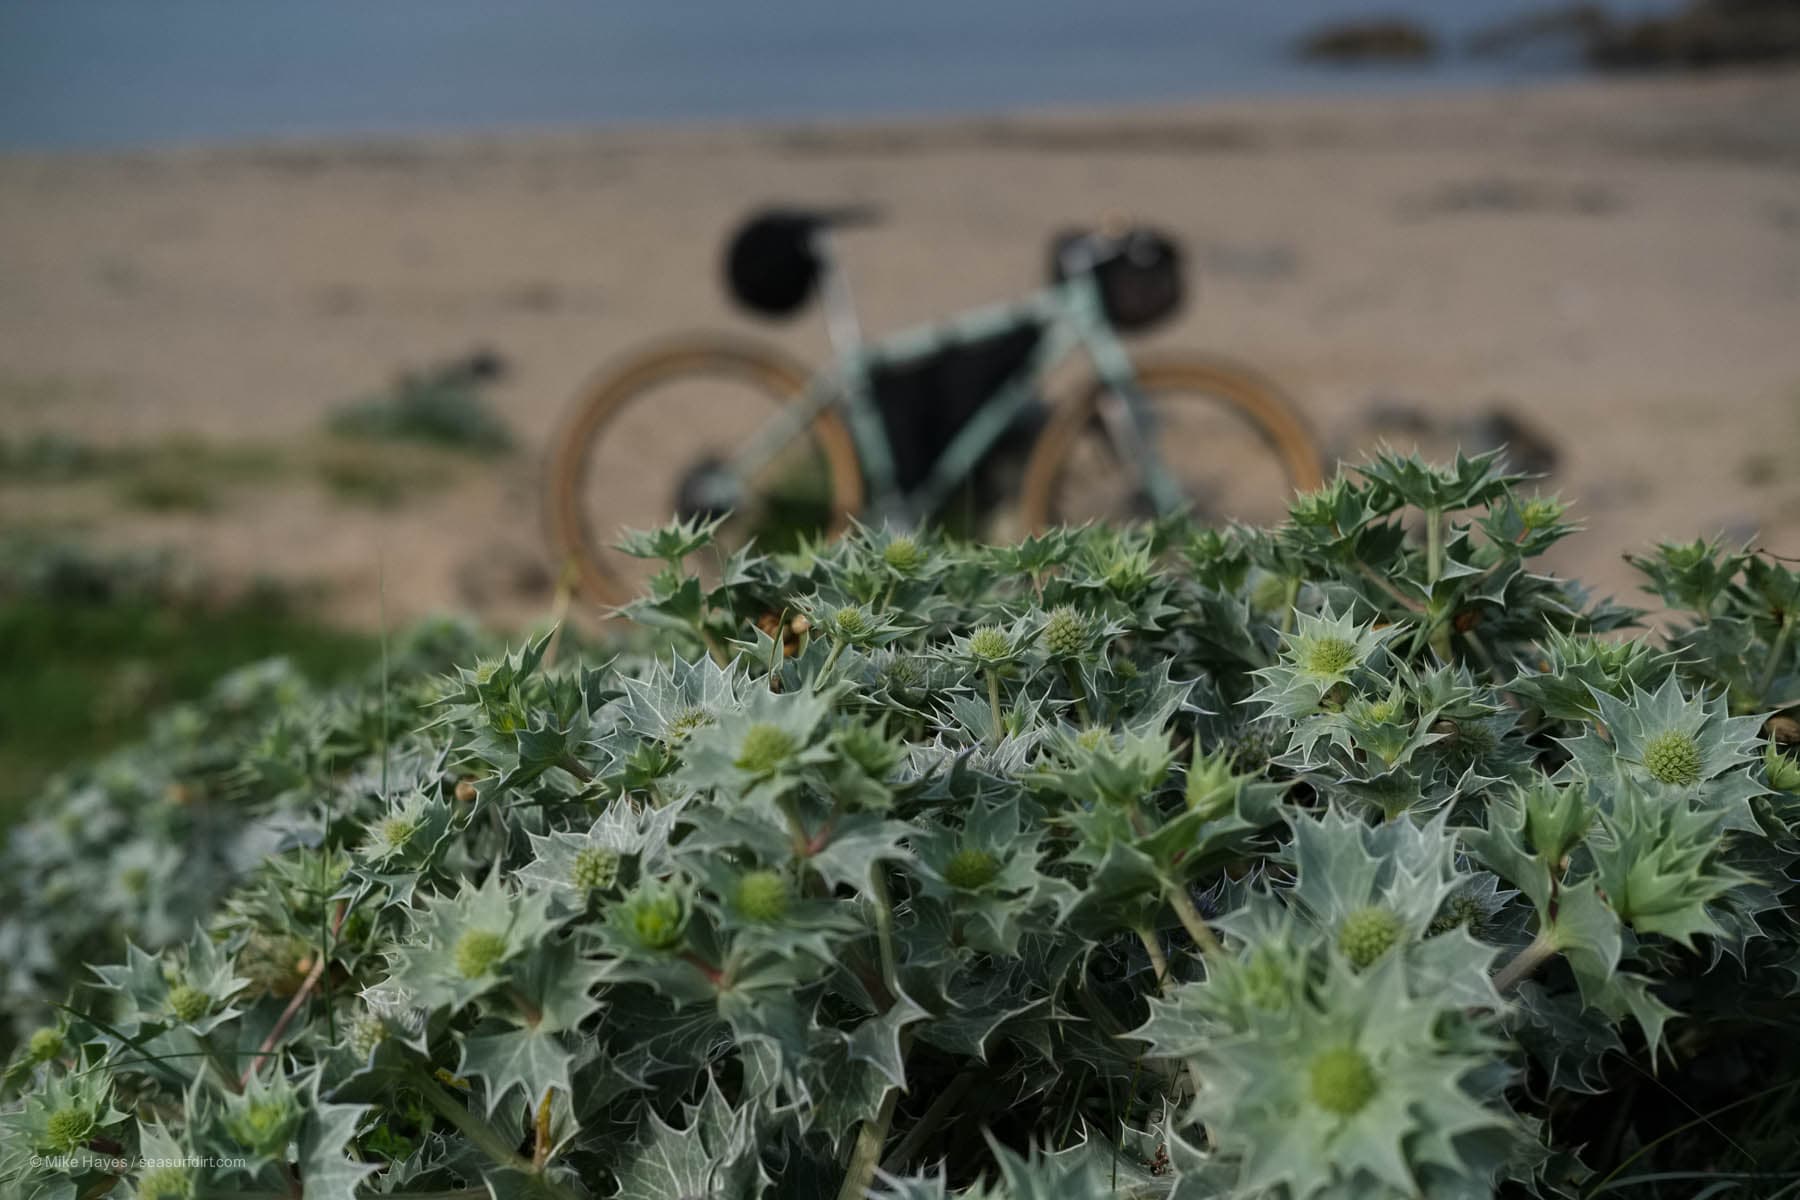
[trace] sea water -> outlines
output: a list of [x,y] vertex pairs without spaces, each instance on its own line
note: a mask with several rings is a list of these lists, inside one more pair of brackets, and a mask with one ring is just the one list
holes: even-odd
[[[1572,48],[1500,60],[1472,58],[1458,44],[1479,27],[1544,6],[1547,0],[837,0],[0,0],[0,148],[113,147],[292,136],[482,130],[676,121],[781,120],[1000,111],[1032,106],[1145,102],[1328,89],[1395,89],[1542,80],[1579,70]],[[1304,65],[1292,57],[1294,39],[1320,23],[1372,13],[1414,17],[1443,38],[1445,50],[1430,64],[1343,70]],[[1614,9],[1659,7],[1615,0]]]

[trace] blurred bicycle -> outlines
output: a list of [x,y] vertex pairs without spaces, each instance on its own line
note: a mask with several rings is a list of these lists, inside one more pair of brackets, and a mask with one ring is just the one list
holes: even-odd
[[[726,277],[735,299],[758,315],[785,319],[820,296],[834,358],[817,372],[766,346],[724,335],[690,336],[635,353],[584,389],[555,445],[549,473],[549,519],[555,545],[578,570],[582,591],[601,604],[623,603],[638,591],[646,566],[608,547],[620,527],[657,525],[675,515],[729,514],[723,534],[777,544],[803,533],[839,530],[851,516],[905,526],[942,515],[960,495],[970,510],[987,511],[1015,491],[1018,523],[1030,530],[1055,522],[1145,516],[1192,506],[1204,517],[1270,521],[1280,518],[1293,491],[1321,483],[1320,455],[1299,413],[1274,385],[1244,367],[1211,356],[1132,358],[1119,338],[1164,323],[1180,306],[1185,288],[1179,250],[1170,239],[1146,228],[1067,233],[1053,240],[1050,284],[1015,303],[974,309],[929,326],[874,340],[864,339],[845,275],[831,252],[833,234],[874,222],[871,209],[764,211],[739,228],[726,250]],[[1058,364],[1076,352],[1088,359],[1089,380],[1058,403],[1045,403],[1045,383]]]

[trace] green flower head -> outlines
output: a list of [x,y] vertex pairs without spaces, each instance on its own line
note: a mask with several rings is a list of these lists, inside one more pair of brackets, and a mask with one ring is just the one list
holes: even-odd
[[695,730],[712,722],[712,714],[702,707],[690,706],[682,709],[669,719],[666,732],[666,738],[671,744],[680,742]]
[[871,619],[865,610],[857,606],[847,606],[837,610],[832,619],[832,633],[848,641],[855,641],[868,633],[872,625]]
[[1778,791],[1789,793],[1800,793],[1800,759],[1781,753],[1772,741],[1765,749],[1764,764],[1769,786]]
[[360,1061],[367,1061],[377,1048],[389,1035],[385,1022],[372,1013],[363,1013],[351,1024],[347,1041],[353,1055]]
[[1392,948],[1401,937],[1403,927],[1399,917],[1387,909],[1376,907],[1368,907],[1354,911],[1345,917],[1339,927],[1337,941],[1338,947],[1357,968],[1366,968]]
[[576,852],[569,871],[569,883],[579,891],[588,892],[610,888],[616,880],[620,861],[617,853],[599,846],[585,846]]
[[183,983],[171,989],[168,996],[169,1008],[179,1021],[186,1023],[198,1021],[210,1011],[212,1003],[211,997],[204,991],[197,987]]
[[1080,656],[1087,648],[1088,626],[1086,618],[1070,604],[1051,609],[1040,637],[1045,650],[1050,656],[1060,659],[1068,659]]
[[800,749],[794,736],[776,723],[760,722],[750,726],[746,731],[740,744],[735,764],[740,769],[755,775],[767,775],[775,773]]
[[616,910],[630,938],[641,948],[659,953],[674,950],[684,940],[688,916],[688,906],[683,895],[673,887],[653,881],[646,881]]
[[956,888],[967,891],[978,890],[994,880],[999,873],[1000,863],[992,853],[978,848],[966,847],[961,849],[946,863],[943,873],[946,882]]
[[505,935],[482,929],[472,929],[463,933],[456,942],[454,950],[455,967],[465,980],[474,980],[490,974],[507,956],[509,947]]
[[45,1121],[44,1131],[46,1147],[55,1151],[66,1152],[75,1150],[86,1144],[93,1135],[96,1128],[94,1114],[87,1107],[69,1106],[51,1111]]
[[1693,735],[1677,730],[1669,730],[1656,735],[1647,742],[1643,750],[1643,765],[1652,776],[1661,782],[1674,786],[1691,786],[1700,781],[1702,759],[1699,745]]
[[1434,937],[1458,928],[1468,928],[1476,932],[1486,918],[1486,910],[1476,897],[1465,893],[1452,897],[1428,927],[1428,933]]
[[1000,662],[1010,657],[1012,650],[1011,644],[1004,630],[995,625],[986,625],[977,628],[968,638],[968,654],[977,661],[990,664]]
[[140,1176],[136,1186],[136,1200],[188,1200],[192,1195],[192,1181],[187,1169],[177,1166],[162,1166],[151,1169]]
[[1326,635],[1298,642],[1296,649],[1296,661],[1305,674],[1320,677],[1334,677],[1342,674],[1358,662],[1357,643],[1344,638]]
[[[1446,1027],[1467,1029],[1458,998],[1445,996],[1425,978],[1409,979],[1403,958],[1392,955],[1361,973],[1339,960],[1315,988],[1295,989],[1286,1008],[1261,1012],[1246,1026],[1227,1037],[1194,1006],[1207,985],[1190,985],[1168,1000],[1151,1000],[1152,1019],[1140,1032],[1156,1054],[1188,1057],[1204,1082],[1195,1108],[1236,1179],[1221,1180],[1219,1194],[1273,1196],[1310,1200],[1323,1196],[1369,1197],[1491,1194],[1494,1163],[1505,1158],[1516,1129],[1491,1083],[1474,1075],[1491,1061],[1464,1035],[1448,1036]],[[1420,1181],[1432,1176],[1443,1186],[1426,1190]]]
[[304,1114],[296,1098],[282,1081],[271,1087],[253,1086],[253,1091],[240,1098],[235,1098],[226,1117],[226,1129],[240,1146],[262,1157],[283,1157]]
[[925,552],[916,539],[909,535],[896,535],[882,549],[883,562],[890,568],[902,576],[910,575],[921,567],[925,560]]
[[1567,505],[1555,497],[1543,497],[1539,496],[1527,501],[1520,510],[1520,517],[1527,529],[1544,529],[1553,526],[1559,522],[1567,510]]
[[26,1056],[32,1063],[42,1063],[55,1058],[62,1054],[65,1046],[65,1039],[61,1030],[51,1027],[36,1029],[30,1036],[26,1045]]
[[1719,778],[1733,768],[1750,764],[1762,748],[1758,745],[1759,717],[1730,717],[1724,697],[1685,693],[1673,671],[1653,693],[1632,686],[1625,698],[1595,688],[1591,699],[1607,738],[1591,730],[1568,745],[1578,765],[1590,778],[1605,779],[1620,768],[1637,781],[1658,790],[1711,792]]
[[763,869],[750,872],[738,881],[733,899],[736,910],[747,920],[761,924],[777,924],[788,915],[791,899],[791,890],[785,877],[775,870]]
[[1353,1047],[1341,1046],[1322,1051],[1312,1060],[1309,1067],[1309,1098],[1319,1107],[1338,1116],[1353,1116],[1366,1108],[1378,1090],[1378,1083],[1373,1065],[1363,1053]]
[[1251,699],[1266,705],[1271,715],[1302,717],[1316,712],[1328,693],[1342,692],[1371,661],[1381,646],[1398,630],[1394,625],[1380,629],[1358,623],[1350,615],[1336,616],[1329,608],[1317,616],[1297,611],[1294,630],[1284,637],[1285,645],[1280,663],[1254,672],[1265,684]]

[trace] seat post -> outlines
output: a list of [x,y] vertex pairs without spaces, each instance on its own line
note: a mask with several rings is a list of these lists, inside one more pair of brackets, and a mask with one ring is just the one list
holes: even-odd
[[839,265],[832,251],[830,234],[826,228],[820,226],[811,233],[813,249],[821,265],[821,294],[828,338],[835,353],[841,356],[855,352],[862,345],[862,336],[847,275]]

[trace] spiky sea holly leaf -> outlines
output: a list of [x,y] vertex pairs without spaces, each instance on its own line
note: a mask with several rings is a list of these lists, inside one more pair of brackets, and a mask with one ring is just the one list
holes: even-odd
[[807,866],[832,887],[844,886],[866,892],[873,871],[884,863],[906,863],[913,855],[904,844],[911,827],[873,813],[851,813],[833,823],[824,833],[825,843],[807,856]]
[[[1339,810],[1329,810],[1316,817],[1301,815],[1291,820],[1296,881],[1289,895],[1324,928],[1335,930],[1341,947],[1354,936],[1353,925],[1389,928],[1388,944],[1412,945],[1422,940],[1443,902],[1463,881],[1456,864],[1457,839],[1447,828],[1444,813],[1423,826],[1404,819],[1373,826]],[[1350,957],[1359,959],[1367,947],[1359,947]]]
[[1596,691],[1594,698],[1600,721],[1607,729],[1606,739],[1591,730],[1566,745],[1584,772],[1598,783],[1620,773],[1644,788],[1678,795],[1696,793],[1729,810],[1729,828],[1753,829],[1743,789],[1733,779],[1760,753],[1757,744],[1761,717],[1728,717],[1724,699],[1700,694],[1688,696],[1673,671],[1653,693],[1634,688],[1626,700]]
[[618,878],[620,861],[635,856],[639,871],[656,874],[666,869],[666,851],[684,807],[680,800],[657,807],[637,805],[623,798],[610,803],[585,830],[527,834],[535,857],[519,869],[518,878],[532,886],[551,891],[573,907],[584,907],[593,892],[609,890]]
[[1316,713],[1328,696],[1339,690],[1348,690],[1375,659],[1384,644],[1401,631],[1399,626],[1378,627],[1357,622],[1349,612],[1339,615],[1327,608],[1317,616],[1297,612],[1295,632],[1285,635],[1279,663],[1250,673],[1263,684],[1249,699],[1269,715],[1295,719]]
[[396,949],[391,979],[422,1006],[458,1008],[503,983],[510,973],[512,961],[530,953],[542,943],[559,922],[549,914],[549,894],[512,891],[496,870],[477,888],[464,880],[457,895],[433,897],[415,917],[408,941]]
[[860,1125],[875,1118],[893,1084],[873,1063],[852,1054],[847,1037],[834,1031],[822,1031],[802,1066],[806,1093],[811,1101],[811,1125],[823,1135],[836,1152]]
[[1042,791],[1082,806],[1124,808],[1154,794],[1169,776],[1175,758],[1166,732],[1160,729],[1147,732],[1114,734],[1103,731],[1058,732],[1040,769],[1028,776],[1026,781]]
[[1063,1200],[1068,1197],[1140,1194],[1149,1180],[1148,1172],[1128,1166],[1120,1172],[1114,1155],[1098,1147],[1091,1138],[1068,1149],[1055,1152],[1037,1151],[1024,1155],[1018,1154],[993,1141],[990,1134],[990,1144],[1006,1200]]
[[677,562],[713,543],[718,529],[725,523],[726,517],[699,515],[673,519],[657,529],[622,529],[614,548],[634,557],[671,562]]
[[1626,1049],[1615,1025],[1603,1013],[1584,1004],[1578,995],[1556,993],[1529,979],[1521,983],[1511,995],[1513,1005],[1505,1018],[1514,1038],[1547,1073],[1551,1089],[1599,1094],[1606,1086],[1605,1058]]
[[351,1158],[347,1151],[361,1117],[368,1109],[363,1105],[316,1102],[310,1106],[299,1136],[299,1155],[295,1170],[302,1182],[302,1200],[357,1200],[360,1184],[379,1169],[377,1165]]
[[621,728],[638,737],[655,739],[671,746],[679,746],[695,731],[740,708],[751,686],[749,676],[734,662],[722,666],[704,654],[690,661],[673,654],[666,659],[656,659],[643,674],[620,679],[622,694],[612,707]]
[[[490,1164],[483,1164],[480,1170],[487,1200],[559,1200],[571,1190],[575,1182],[570,1171],[554,1164],[543,1174],[511,1168],[494,1167]],[[553,1181],[560,1184],[560,1188],[553,1186]],[[568,1178],[556,1179],[560,1175]]]
[[1214,1200],[1229,1194],[1235,1172],[1232,1164],[1220,1161],[1217,1156],[1201,1148],[1182,1134],[1182,1125],[1172,1110],[1164,1118],[1158,1131],[1172,1177],[1166,1200]]
[[125,964],[93,968],[105,988],[120,992],[126,1005],[117,1022],[129,1034],[149,1026],[182,1026],[201,1036],[236,1018],[240,1010],[232,1003],[251,981],[236,975],[235,964],[229,952],[198,929],[185,947],[185,955],[168,962],[127,943]]
[[1241,1033],[1302,999],[1315,976],[1325,943],[1323,932],[1265,892],[1253,892],[1245,902],[1214,921],[1228,939],[1226,953],[1209,956],[1206,975],[1150,1002],[1150,1017],[1139,1034],[1184,1058],[1220,1038]]
[[1089,691],[1095,698],[1093,705],[1095,719],[1118,727],[1128,735],[1148,736],[1163,732],[1178,714],[1200,714],[1204,711],[1195,701],[1197,681],[1173,679],[1174,663],[1165,660],[1120,680],[1116,671],[1110,679],[1097,673],[1090,675]]
[[1048,995],[1028,996],[1018,980],[1010,975],[956,973],[945,992],[946,1008],[917,1028],[917,1038],[949,1053],[963,1055],[985,1063],[996,1037],[1008,1024],[1041,1010],[1052,1002]]
[[1583,1002],[1616,1021],[1636,1018],[1653,1053],[1661,1044],[1663,1027],[1676,1012],[1653,994],[1649,979],[1620,967],[1626,943],[1618,916],[1600,894],[1594,878],[1561,889],[1556,917],[1543,936],[1566,958],[1578,985]]
[[1495,449],[1469,457],[1459,452],[1448,467],[1431,466],[1416,454],[1403,456],[1386,449],[1354,470],[1375,489],[1370,502],[1384,511],[1396,500],[1423,510],[1455,511],[1503,499],[1525,476],[1506,472],[1501,466],[1504,452]]
[[1042,875],[1038,869],[1043,829],[1025,830],[1017,796],[1003,803],[979,803],[967,813],[960,831],[936,826],[913,837],[920,868],[922,893],[951,907],[974,948],[1015,955],[1027,915],[1040,904],[1073,901],[1073,891],[1066,882]]
[[1613,911],[1640,934],[1653,933],[1669,937],[1691,949],[1694,935],[1724,932],[1708,908],[1750,879],[1725,863],[1720,852],[1724,813],[1703,809],[1684,797],[1648,791],[1627,780],[1616,790],[1610,809],[1600,815],[1605,834],[1590,841],[1599,883]]
[[1202,1088],[1195,1104],[1224,1155],[1239,1162],[1238,1188],[1248,1193],[1279,1188],[1299,1200],[1345,1188],[1369,1196],[1411,1196],[1427,1171],[1476,1187],[1491,1180],[1505,1156],[1514,1125],[1509,1112],[1476,1091],[1471,1078],[1495,1065],[1499,1044],[1460,1032],[1461,1011],[1409,984],[1403,959],[1391,956],[1366,971],[1335,963],[1323,987],[1239,1037],[1215,1039],[1196,1052]]
[[1668,672],[1675,656],[1639,639],[1607,640],[1588,635],[1550,631],[1539,647],[1539,654],[1523,664],[1517,677],[1505,685],[1506,691],[1526,701],[1552,719],[1573,722],[1588,721],[1597,711],[1596,693],[1602,693],[1623,700]]
[[524,955],[509,973],[512,1003],[508,1017],[541,1031],[556,1033],[574,1031],[602,1004],[596,992],[609,976],[609,965],[582,957],[574,940],[548,942]]
[[[939,1171],[923,1175],[901,1176],[878,1170],[876,1188],[869,1193],[869,1200],[949,1200],[952,1194],[944,1175]],[[985,1187],[979,1184],[972,1188],[961,1190],[955,1193],[959,1200],[1002,1200]]]
[[595,738],[590,722],[583,718],[567,721],[559,720],[550,715],[533,713],[514,734],[514,750],[508,757],[494,764],[501,771],[494,789],[501,793],[526,786],[550,774],[566,782],[563,790],[571,794],[579,791],[580,783],[592,778],[597,768],[592,762]]
[[710,1076],[699,1104],[683,1106],[685,1122],[680,1128],[666,1122],[654,1109],[646,1113],[643,1138],[629,1150],[615,1174],[619,1185],[612,1195],[619,1200],[689,1200],[693,1197],[757,1196],[768,1183],[757,1154],[757,1112],[753,1106],[732,1107]]
[[816,1039],[819,981],[824,972],[818,964],[764,954],[750,960],[728,962],[721,977],[713,983],[711,999],[720,1019],[725,1022],[740,1045],[760,1044],[770,1052],[774,1066],[784,1080],[797,1077]]
[[[1487,828],[1467,828],[1459,831],[1462,842],[1480,863],[1522,892],[1537,909],[1541,921],[1549,923],[1553,884],[1551,867],[1531,844],[1527,803],[1524,799],[1498,798],[1490,804]],[[1586,829],[1587,808],[1581,792],[1572,790],[1565,794],[1575,796],[1582,823],[1575,836]],[[1564,845],[1560,839],[1567,834],[1568,826],[1558,821],[1558,849],[1549,852],[1557,861],[1573,840]],[[1553,788],[1543,793],[1553,799],[1559,793]]]
[[572,1058],[560,1035],[540,1027],[511,1028],[502,1022],[487,1022],[463,1038],[458,1075],[471,1080],[480,1079],[485,1083],[485,1112],[490,1115],[510,1098],[514,1102],[536,1106],[552,1087],[569,1093]]
[[744,706],[692,731],[683,749],[684,765],[677,778],[683,785],[698,791],[709,791],[726,804],[766,805],[796,785],[807,768],[829,761],[830,751],[814,743],[832,706],[834,692],[808,689],[795,692],[752,691]]
[[414,790],[368,826],[357,854],[376,872],[382,875],[415,874],[430,868],[451,832],[452,815],[449,805],[440,796]]

